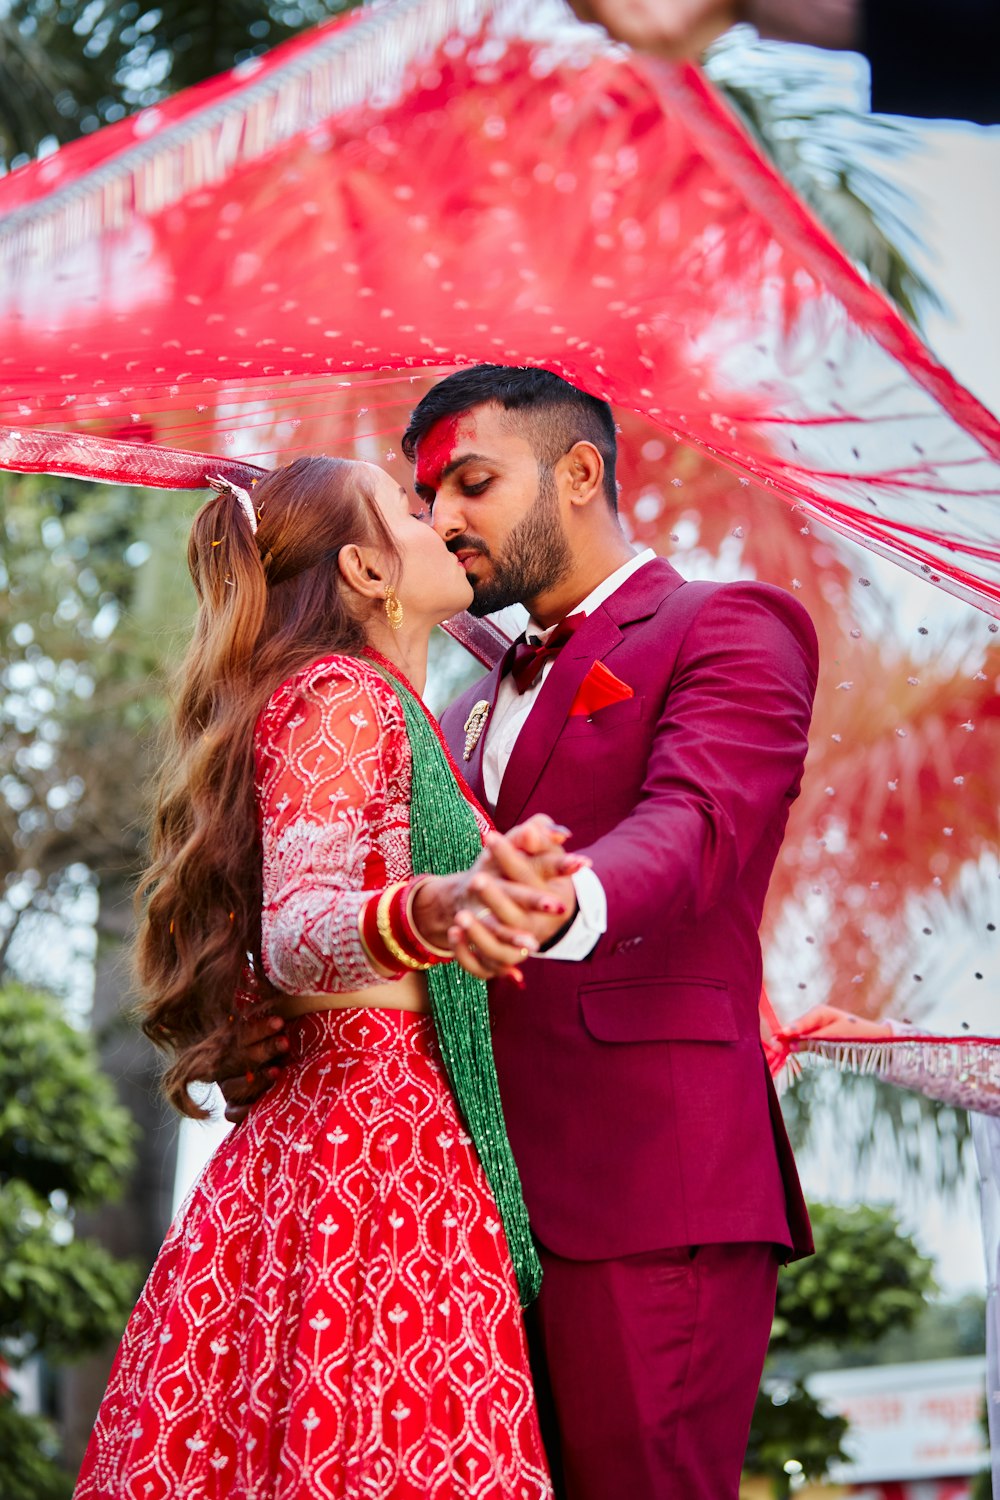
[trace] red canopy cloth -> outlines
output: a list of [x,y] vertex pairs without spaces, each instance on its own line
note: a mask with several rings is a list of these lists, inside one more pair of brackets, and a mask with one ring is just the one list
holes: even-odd
[[[784,1018],[826,997],[861,1014],[921,1015],[944,995],[950,1034],[989,990],[996,940],[996,767],[1000,760],[1000,636],[997,624],[940,591],[1000,616],[1000,424],[940,366],[886,299],[864,280],[776,174],[698,71],[645,62],[570,20],[556,0],[397,0],[308,33],[256,61],[87,138],[0,181],[0,466],[151,486],[196,487],[220,471],[240,482],[305,450],[365,457],[407,476],[397,446],[411,406],[441,371],[475,361],[545,364],[617,405],[623,521],[636,540],[669,552],[682,570],[767,578],[799,593],[820,631],[823,667],[807,772],[772,882],[762,933],[770,989]],[[450,625],[486,661],[504,644],[490,622]],[[902,564],[921,582],[860,563],[845,537]]]
[[[867,284],[767,163],[698,71],[638,60],[545,0],[396,0],[303,35],[268,55],[83,140],[0,181],[0,465],[165,485],[196,486],[211,467],[177,449],[269,466],[307,448],[356,450],[359,439],[394,441],[406,419],[398,385],[385,392],[376,371],[422,371],[481,360],[544,364],[712,455],[837,529],[981,607],[1000,614],[1000,425],[933,357],[882,295]],[[149,442],[137,456],[92,441],[98,438]]]

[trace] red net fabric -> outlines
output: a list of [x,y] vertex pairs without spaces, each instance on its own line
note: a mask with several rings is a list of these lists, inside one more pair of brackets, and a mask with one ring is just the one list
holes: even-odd
[[[785,1018],[824,997],[862,1013],[924,1014],[932,994],[958,1023],[984,1029],[980,998],[996,976],[996,766],[1000,761],[1000,642],[989,614],[1000,615],[1000,425],[933,357],[884,297],[867,284],[764,160],[698,71],[640,61],[573,23],[549,0],[401,0],[307,34],[258,61],[90,137],[0,182],[0,466],[184,488],[222,470],[241,482],[303,450],[359,455],[409,477],[397,450],[407,414],[432,377],[467,362],[542,363],[614,402],[621,425],[622,512],[636,540],[668,552],[683,572],[762,577],[798,592],[820,630],[823,664],[810,760],[764,917],[769,989]],[[501,637],[478,621],[473,646],[487,660]],[[857,544],[903,565],[914,579],[857,551]]]
[[[87,138],[0,183],[2,286],[0,297],[0,426],[67,429],[272,463],[303,449],[394,441],[406,408],[376,375],[339,386],[346,375],[486,360],[544,363],[756,478],[838,528],[967,598],[1000,610],[1000,426],[938,364],[880,294],[868,287],[761,157],[698,72],[637,61],[567,21],[560,7],[504,0],[407,0],[304,35],[268,57]],[[173,463],[150,452],[148,479],[178,483]],[[4,460],[16,467],[18,439],[6,434]]]

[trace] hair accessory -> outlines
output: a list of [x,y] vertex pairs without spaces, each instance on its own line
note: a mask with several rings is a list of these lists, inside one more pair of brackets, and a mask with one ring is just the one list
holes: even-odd
[[403,608],[395,592],[394,588],[391,584],[386,587],[385,600],[385,612],[390,629],[397,630],[401,627],[403,620]]
[[245,514],[249,523],[252,534],[256,534],[258,527],[257,514],[249,492],[226,478],[219,476],[206,476],[208,485],[218,493],[231,495],[238,502]]

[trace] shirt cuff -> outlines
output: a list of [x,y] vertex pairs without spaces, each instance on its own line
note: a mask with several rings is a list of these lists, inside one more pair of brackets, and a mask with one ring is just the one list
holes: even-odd
[[591,868],[585,867],[571,876],[577,897],[578,912],[569,929],[557,943],[536,956],[541,958],[568,961],[578,961],[588,958],[607,928],[607,901],[606,894],[599,878]]

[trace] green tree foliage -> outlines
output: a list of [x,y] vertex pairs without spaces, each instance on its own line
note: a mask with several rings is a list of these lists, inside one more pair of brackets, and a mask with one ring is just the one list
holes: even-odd
[[0,1386],[0,1492],[5,1500],[70,1500],[73,1487],[73,1477],[57,1463],[58,1441],[50,1423],[39,1417],[28,1416],[18,1409],[15,1397]]
[[0,162],[17,164],[35,153],[41,144],[63,144],[262,53],[300,31],[352,7],[356,0],[174,0],[154,5],[139,0],[18,0],[0,1]]
[[[826,1345],[822,1351],[822,1366],[824,1370],[958,1358],[983,1355],[986,1336],[986,1305],[984,1296],[968,1293],[955,1300],[927,1302],[911,1326],[893,1328],[875,1342],[834,1348]],[[787,1357],[788,1368],[808,1369],[816,1367],[816,1357],[809,1349],[803,1349]]]
[[848,1456],[840,1445],[849,1425],[844,1417],[825,1414],[800,1379],[787,1382],[770,1383],[758,1396],[745,1461],[746,1470],[752,1474],[768,1476],[772,1481],[776,1500],[782,1500],[790,1493],[793,1480],[800,1477],[813,1481],[821,1479],[833,1462],[845,1460]]
[[810,1209],[817,1254],[786,1266],[781,1274],[776,1315],[772,1331],[771,1349],[792,1351],[822,1343],[863,1345],[875,1341],[892,1329],[911,1327],[934,1289],[933,1262],[920,1253],[910,1238],[901,1232],[896,1217],[884,1207],[861,1206],[850,1208],[815,1203]]
[[779,1277],[777,1303],[765,1376],[755,1408],[746,1463],[748,1472],[770,1477],[777,1497],[788,1495],[793,1476],[820,1481],[832,1463],[845,1457],[841,1444],[848,1425],[841,1417],[826,1414],[805,1388],[803,1370],[828,1368],[827,1354],[859,1354],[890,1333],[913,1328],[934,1289],[933,1262],[921,1253],[887,1207],[844,1208],[819,1203],[809,1205],[817,1254],[784,1267]]
[[[48,1362],[76,1360],[119,1335],[137,1290],[136,1268],[113,1258],[100,1246],[76,1235],[75,1214],[79,1207],[95,1204],[119,1189],[131,1164],[131,1126],[127,1113],[116,1103],[112,1083],[100,1072],[92,1043],[65,1020],[58,1001],[13,983],[0,989],[0,1156],[0,1351],[9,1365],[40,1355]],[[0,1380],[0,1494],[7,1500],[56,1500],[69,1492],[66,1477],[55,1463],[56,1442],[45,1420],[24,1414]]]
[[0,992],[0,1032],[5,1040],[0,1052],[0,1187],[20,1190],[40,1200],[58,1192],[79,1206],[92,1205],[116,1193],[132,1161],[129,1118],[117,1104],[109,1081],[96,1069],[92,1040],[66,1023],[53,999],[9,982]]
[[[34,984],[63,985],[73,942],[98,939],[78,967],[94,974],[91,1028],[104,1069],[136,1124],[135,1165],[123,1173],[124,1202],[80,1207],[79,1225],[117,1255],[149,1267],[162,1239],[171,1213],[176,1127],[158,1096],[157,1056],[126,1019],[131,994],[123,947],[132,932],[132,883],[142,861],[146,808],[158,728],[166,706],[166,677],[190,629],[194,602],[184,558],[184,539],[196,501],[187,495],[8,475],[2,482],[4,503],[0,536],[0,970]],[[113,1352],[111,1345],[61,1375],[67,1454],[80,1458]]]
[[194,605],[182,557],[188,507],[176,495],[21,476],[4,476],[0,552],[0,881],[0,973],[18,927],[43,913],[62,915],[83,882],[94,876],[115,879],[135,869],[140,853],[150,749],[163,709],[166,664],[188,626]]
[[0,1188],[0,1325],[4,1338],[15,1340],[18,1362],[40,1353],[51,1361],[67,1361],[101,1346],[106,1339],[119,1333],[135,1292],[135,1276],[94,1242],[65,1236],[72,1231],[72,1217],[60,1198],[41,1199],[20,1183],[9,1182]]

